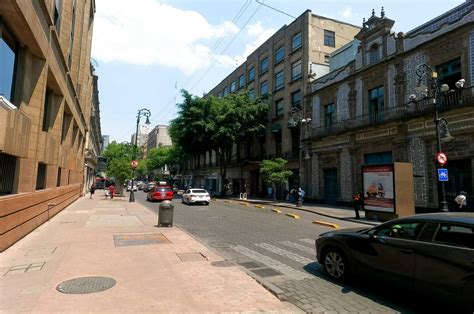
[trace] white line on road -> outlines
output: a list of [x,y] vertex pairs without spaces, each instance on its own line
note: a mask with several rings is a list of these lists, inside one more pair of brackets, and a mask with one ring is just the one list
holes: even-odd
[[315,245],[315,239],[299,239],[299,241],[306,243],[308,243],[312,245]]
[[239,246],[232,247],[233,250],[246,256],[258,262],[274,269],[280,272],[285,275],[290,276],[292,279],[299,280],[312,277],[311,275],[297,270],[289,266],[271,258],[255,251],[247,248],[243,246]]
[[308,253],[312,255],[315,255],[315,249],[289,241],[282,241],[278,243],[297,249],[304,252]]
[[254,244],[257,246],[265,249],[271,252],[282,256],[302,264],[308,264],[313,262],[315,261],[308,258],[302,256],[277,247],[273,245],[266,243],[261,243],[259,244]]

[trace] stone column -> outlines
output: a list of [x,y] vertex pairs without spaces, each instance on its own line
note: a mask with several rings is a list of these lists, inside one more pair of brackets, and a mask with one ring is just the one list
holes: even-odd
[[344,147],[341,151],[340,156],[340,181],[341,197],[343,201],[350,202],[352,198],[353,191],[352,182],[352,170],[351,155],[348,148]]
[[320,195],[319,186],[320,186],[319,182],[320,178],[320,173],[321,171],[319,167],[319,158],[318,154],[313,152],[311,160],[311,182],[310,189],[309,191],[311,196],[315,197],[319,197]]

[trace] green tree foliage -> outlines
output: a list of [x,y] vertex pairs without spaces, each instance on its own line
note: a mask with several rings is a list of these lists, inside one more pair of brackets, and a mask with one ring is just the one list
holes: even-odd
[[202,154],[209,151],[215,151],[220,170],[223,194],[225,194],[226,172],[234,144],[249,139],[265,130],[265,127],[268,105],[260,99],[252,100],[247,93],[231,94],[222,98],[212,96],[201,98],[194,96],[183,90],[182,94],[184,101],[178,105],[179,110],[178,115],[171,123],[169,131],[173,142],[186,154],[191,156]]
[[132,159],[133,148],[130,144],[118,143],[114,141],[109,144],[105,150],[102,155],[108,158],[107,171],[107,176],[115,178],[117,192],[122,193],[123,184],[125,180],[131,177],[131,170],[130,163]]
[[287,161],[281,158],[277,158],[272,160],[263,160],[261,164],[260,172],[262,175],[265,181],[272,185],[274,193],[273,192],[274,201],[276,201],[276,192],[275,194],[276,185],[287,181],[289,177],[293,174],[292,171],[286,170],[284,168]]

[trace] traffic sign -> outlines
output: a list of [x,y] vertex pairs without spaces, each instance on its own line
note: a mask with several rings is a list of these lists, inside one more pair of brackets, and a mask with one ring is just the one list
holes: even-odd
[[439,168],[438,171],[438,180],[441,182],[449,181],[448,173],[448,169],[443,168]]
[[445,165],[446,164],[448,160],[446,154],[442,152],[438,152],[436,156],[436,158],[437,162],[441,165]]
[[136,160],[132,160],[131,163],[131,167],[134,169],[136,169],[138,165],[138,161]]

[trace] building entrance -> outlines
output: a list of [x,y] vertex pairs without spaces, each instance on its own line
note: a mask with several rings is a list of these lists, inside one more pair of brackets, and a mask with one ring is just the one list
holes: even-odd
[[338,194],[338,187],[337,168],[330,168],[328,169],[324,169],[324,199],[326,204],[336,204],[336,202]]

